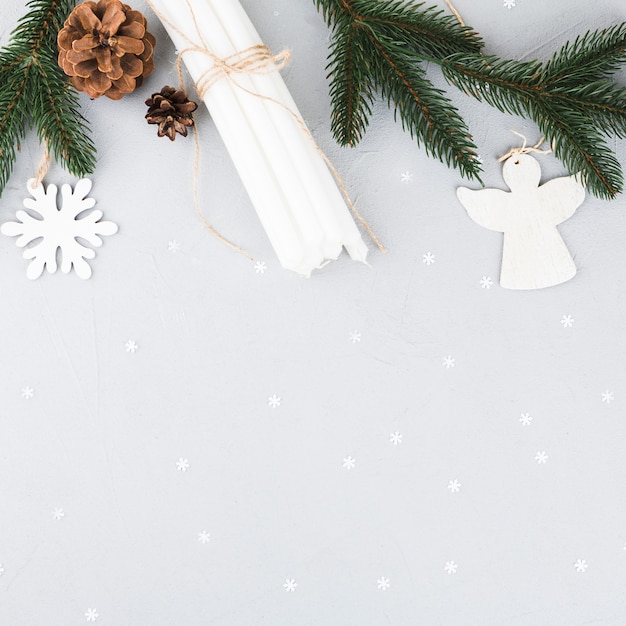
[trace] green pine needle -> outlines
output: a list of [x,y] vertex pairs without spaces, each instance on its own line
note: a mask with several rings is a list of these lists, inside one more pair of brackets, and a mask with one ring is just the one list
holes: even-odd
[[57,63],[56,35],[75,4],[70,0],[31,0],[27,5],[28,11],[21,19],[12,34],[9,43],[0,53],[0,83],[3,87],[0,93],[0,195],[6,186],[15,162],[20,143],[24,138],[27,127],[32,125],[36,128],[40,141],[47,143],[52,154],[74,175],[81,177],[95,170],[96,149],[88,134],[87,124],[79,111],[78,95]]

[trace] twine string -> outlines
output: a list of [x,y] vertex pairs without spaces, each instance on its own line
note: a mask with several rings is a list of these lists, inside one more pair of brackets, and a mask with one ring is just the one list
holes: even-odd
[[51,158],[48,143],[44,138],[44,152],[41,159],[34,179],[32,184],[32,188],[35,189],[42,182],[48,171],[51,162]]
[[[317,144],[310,131],[300,116],[288,106],[276,99],[247,89],[236,80],[235,75],[244,73],[263,74],[275,72],[285,67],[291,57],[288,49],[275,55],[263,44],[256,45],[222,58],[211,52],[201,33],[196,15],[188,0],[186,0],[200,43],[195,42],[152,5],[151,1],[147,0],[154,14],[191,45],[178,53],[176,65],[181,88],[185,88],[182,67],[183,55],[194,52],[206,55],[214,65],[201,75],[195,83],[197,93],[203,99],[210,88],[223,78],[227,78],[236,88],[255,97],[277,105],[287,112],[311,143],[331,172],[350,210],[382,253],[386,251],[369,225],[357,210],[338,171],[324,152]],[[214,228],[210,226],[200,210],[198,198],[198,189],[200,146],[196,130],[196,158],[194,168],[194,195],[197,211],[204,225],[216,236],[232,248],[251,258],[250,255],[222,237]]]
[[452,0],[444,0],[451,11],[455,16],[461,25],[465,27],[466,25],[460,14],[454,6],[451,1]]
[[510,130],[524,141],[521,147],[513,148],[507,153],[498,158],[498,162],[502,162],[515,155],[535,153],[548,154],[552,152],[551,148],[544,150],[540,149],[540,147],[545,141],[545,136],[542,136],[538,142],[533,146],[528,146],[526,137],[522,134],[512,129]]

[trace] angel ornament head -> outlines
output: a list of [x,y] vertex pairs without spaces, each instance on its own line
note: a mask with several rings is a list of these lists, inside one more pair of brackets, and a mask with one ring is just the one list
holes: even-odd
[[528,149],[523,148],[512,152],[503,165],[503,177],[511,192],[495,189],[471,190],[461,186],[457,191],[457,197],[475,222],[488,229],[504,233],[503,252],[500,281],[502,287],[510,289],[537,289],[560,284],[574,277],[576,273],[576,266],[556,226],[571,217],[584,200],[585,190],[576,175],[556,178],[540,186],[541,170],[538,161],[528,153]]

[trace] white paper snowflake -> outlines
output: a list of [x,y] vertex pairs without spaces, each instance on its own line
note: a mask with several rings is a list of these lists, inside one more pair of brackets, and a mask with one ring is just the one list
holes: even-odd
[[280,406],[281,402],[281,398],[278,395],[274,394],[268,398],[267,403],[268,401],[268,406],[272,408],[276,408]]
[[391,433],[389,437],[389,442],[393,444],[394,446],[402,443],[403,435],[397,431],[392,433]]
[[461,484],[457,479],[453,479],[455,480],[450,480],[447,487],[450,491],[452,493],[457,493],[459,492],[462,485]]
[[96,621],[99,616],[96,609],[94,609],[88,608],[84,615],[85,615],[86,621],[91,622],[96,622]]
[[6,222],[1,226],[0,231],[7,236],[20,236],[15,244],[19,247],[25,247],[37,240],[42,239],[37,243],[24,249],[23,258],[32,260],[27,269],[27,277],[34,280],[40,277],[45,266],[50,274],[57,271],[57,249],[61,250],[61,270],[67,274],[73,266],[78,276],[83,279],[89,279],[93,271],[85,259],[94,259],[95,251],[78,242],[77,237],[96,247],[102,246],[102,240],[98,235],[111,235],[117,232],[118,226],[111,221],[99,221],[103,215],[100,210],[93,211],[79,218],[77,216],[95,205],[95,199],[87,197],[93,184],[85,178],[78,181],[73,192],[70,185],[64,184],[61,189],[62,201],[61,209],[57,208],[57,185],[51,184],[45,189],[41,183],[34,187],[34,179],[28,180],[27,189],[33,198],[23,199],[24,206],[40,216],[36,218],[22,209],[16,212],[17,222]]
[[61,521],[65,515],[64,510],[61,508],[55,508],[53,512],[52,513],[52,518],[57,521]]
[[177,470],[184,472],[185,472],[190,468],[190,464],[188,460],[181,457],[176,463]]
[[357,331],[354,331],[350,333],[349,340],[354,344],[358,343],[360,342],[362,337],[361,333]]
[[533,417],[528,413],[522,413],[519,419],[520,423],[524,426],[526,426],[530,425],[533,419]]
[[343,467],[348,470],[350,470],[354,469],[356,465],[356,461],[353,457],[349,456],[343,459]]
[[610,404],[614,399],[614,395],[612,391],[606,390],[601,394],[601,398],[604,403]]
[[452,356],[448,356],[444,358],[442,363],[445,368],[448,369],[455,367],[455,360]]
[[205,545],[211,541],[211,535],[205,530],[204,530],[198,533],[198,540],[201,544]]
[[430,252],[427,253],[422,255],[422,262],[428,266],[429,266],[435,263],[435,255]]

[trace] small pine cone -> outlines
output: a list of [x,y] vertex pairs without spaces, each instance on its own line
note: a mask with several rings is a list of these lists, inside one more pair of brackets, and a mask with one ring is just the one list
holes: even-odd
[[148,76],[154,69],[152,54],[156,40],[147,30],[147,22],[142,13],[117,0],[89,0],[75,7],[58,34],[58,64],[70,78],[76,89],[86,92],[90,97],[95,98],[105,95],[111,99],[118,100],[141,84],[144,77]]
[[183,136],[187,136],[187,128],[194,125],[193,113],[197,108],[197,104],[189,100],[185,92],[166,85],[157,93],[151,94],[153,95],[144,102],[149,108],[145,117],[149,124],[159,124],[158,133],[159,137],[167,136],[171,141],[175,140],[177,132]]

